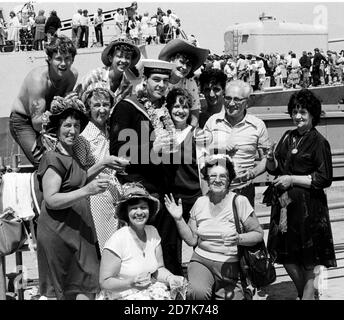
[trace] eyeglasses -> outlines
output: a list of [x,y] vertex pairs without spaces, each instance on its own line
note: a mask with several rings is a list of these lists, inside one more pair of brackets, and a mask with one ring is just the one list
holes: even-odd
[[229,102],[230,104],[233,100],[234,104],[239,104],[243,102],[249,98],[243,98],[233,97],[235,98],[228,96],[224,96],[225,103],[229,104]]
[[222,174],[218,175],[209,175],[209,181],[214,181],[218,178],[221,181],[227,181],[228,177],[229,176],[225,174]]

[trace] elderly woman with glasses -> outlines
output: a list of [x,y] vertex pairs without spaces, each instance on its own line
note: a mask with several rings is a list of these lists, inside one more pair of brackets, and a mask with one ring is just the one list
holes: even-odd
[[[239,195],[235,200],[235,194],[229,190],[231,183],[235,176],[233,164],[227,155],[213,155],[207,159],[201,171],[209,186],[209,192],[204,196],[198,198],[191,210],[188,225],[184,220],[183,215],[182,202],[179,198],[176,203],[172,195],[165,195],[165,206],[174,219],[181,236],[186,243],[195,248],[188,269],[188,275],[189,285],[187,293],[187,299],[207,300],[216,299],[244,300],[244,295],[240,277],[240,268],[238,258],[238,246],[251,246],[263,240],[263,231],[247,198]],[[240,222],[245,232],[238,235],[235,225],[232,205],[236,206]]]

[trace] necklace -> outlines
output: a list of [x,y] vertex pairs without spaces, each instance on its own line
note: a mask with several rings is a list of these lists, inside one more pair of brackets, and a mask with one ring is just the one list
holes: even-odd
[[291,151],[292,154],[295,155],[298,153],[298,147],[301,141],[303,140],[304,136],[305,135],[303,135],[300,140],[296,143],[296,137],[293,137],[293,144],[294,146],[292,150]]

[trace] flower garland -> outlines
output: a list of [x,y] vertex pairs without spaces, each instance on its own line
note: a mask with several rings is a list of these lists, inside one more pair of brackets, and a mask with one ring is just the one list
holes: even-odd
[[175,127],[168,110],[164,105],[160,108],[154,108],[153,105],[149,99],[145,97],[141,97],[141,98],[137,100],[143,105],[148,114],[149,118],[156,133],[156,135],[161,134],[161,130],[165,130],[170,133],[173,134],[175,133]]

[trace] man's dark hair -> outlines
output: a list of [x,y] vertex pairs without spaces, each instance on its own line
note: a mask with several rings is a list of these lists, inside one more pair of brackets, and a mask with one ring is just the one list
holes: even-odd
[[75,54],[76,56],[77,51],[71,39],[66,36],[62,35],[58,36],[54,36],[48,45],[47,45],[45,50],[48,57],[52,58],[53,54],[56,53],[60,52],[62,54],[71,54],[74,60]]
[[222,70],[216,69],[210,69],[201,73],[200,78],[199,76],[200,88],[201,92],[203,92],[203,89],[206,84],[214,83],[215,84],[220,84],[221,87],[224,91],[226,85],[227,77]]

